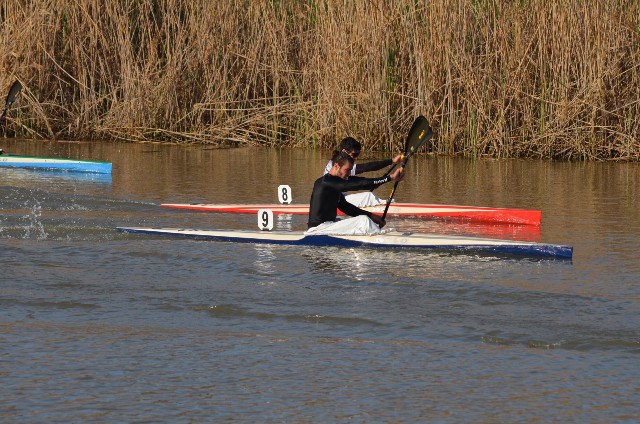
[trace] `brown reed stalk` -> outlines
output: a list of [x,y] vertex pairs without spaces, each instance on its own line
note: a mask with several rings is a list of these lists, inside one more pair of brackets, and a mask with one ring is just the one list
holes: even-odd
[[361,139],[368,150],[398,150],[412,121],[419,114],[426,114],[436,131],[435,152],[448,155],[603,160],[640,160],[640,72],[640,4],[634,0],[555,0],[432,0],[428,1],[400,0],[274,0],[266,1],[152,0],[11,0],[0,3],[0,90],[6,90],[18,77],[26,88],[8,121],[20,136],[77,139],[222,143],[331,148],[346,134]]

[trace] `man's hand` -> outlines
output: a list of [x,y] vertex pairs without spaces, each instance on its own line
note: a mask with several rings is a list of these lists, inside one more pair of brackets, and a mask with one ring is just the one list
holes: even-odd
[[391,181],[401,181],[404,177],[404,168],[401,167],[401,168],[396,169],[390,176]]
[[403,158],[403,154],[400,154],[392,158],[392,163],[396,164],[400,164],[402,162]]
[[370,217],[373,222],[377,224],[380,228],[383,228],[385,224],[386,226],[386,221],[381,218],[380,216],[373,214]]

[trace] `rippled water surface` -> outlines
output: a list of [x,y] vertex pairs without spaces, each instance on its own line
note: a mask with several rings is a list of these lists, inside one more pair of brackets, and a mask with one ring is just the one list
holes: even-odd
[[[415,231],[478,235],[573,245],[573,261],[438,252],[273,246],[200,241],[118,233],[116,226],[156,226],[257,229],[255,216],[200,213],[160,208],[159,203],[276,203],[278,184],[291,185],[295,203],[306,203],[313,182],[325,167],[327,152],[145,144],[63,143],[4,140],[3,148],[10,153],[113,161],[112,177],[0,168],[0,353],[0,421],[9,422],[451,422],[635,422],[640,412],[640,271],[639,164],[479,160],[413,157],[397,193],[397,201],[541,209],[544,223],[538,228],[391,219],[388,226]],[[304,229],[305,216],[280,217],[277,229]],[[377,193],[385,198],[391,187],[381,187]]]

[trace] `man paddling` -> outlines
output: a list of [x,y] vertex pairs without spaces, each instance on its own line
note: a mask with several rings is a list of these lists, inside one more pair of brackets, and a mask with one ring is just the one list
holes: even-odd
[[[399,168],[390,175],[378,178],[369,178],[350,176],[354,165],[354,158],[346,153],[335,150],[332,159],[333,164],[328,173],[319,178],[315,181],[310,203],[308,227],[307,234],[370,234],[380,232],[380,228],[385,225],[385,221],[380,217],[362,209],[348,202],[345,198],[343,192],[359,190],[372,190],[387,182],[394,181],[400,181],[404,176],[404,168]],[[336,221],[338,209],[353,218]]]
[[[346,137],[341,142],[337,151],[347,154],[353,158],[354,164],[349,176],[354,176],[362,173],[380,170],[393,164],[400,164],[402,161],[402,155],[398,155],[391,159],[377,161],[373,161],[359,164],[355,163],[362,150],[361,143],[351,137]],[[364,207],[377,205],[385,202],[370,191],[346,195],[346,200],[351,203],[359,207]],[[334,164],[331,159],[325,167],[324,174],[328,174]]]

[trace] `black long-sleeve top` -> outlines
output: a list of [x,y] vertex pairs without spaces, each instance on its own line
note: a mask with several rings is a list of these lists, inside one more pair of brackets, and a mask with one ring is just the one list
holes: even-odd
[[390,177],[378,178],[368,178],[351,176],[346,180],[330,174],[326,174],[315,181],[310,201],[308,227],[311,228],[327,221],[335,221],[338,209],[347,215],[354,216],[364,215],[371,216],[371,213],[363,210],[346,201],[343,192],[365,190],[372,190],[385,183],[390,181]]
[[[386,159],[384,160],[374,161],[356,164],[354,164],[351,174],[351,176],[366,172],[375,171],[382,169],[393,164],[392,159]],[[330,170],[333,165],[333,161],[329,161],[326,166],[324,172],[326,175]]]
[[358,174],[372,171],[376,171],[391,165],[393,163],[391,159],[387,159],[385,160],[375,161],[360,163],[355,167],[356,172],[354,173]]

